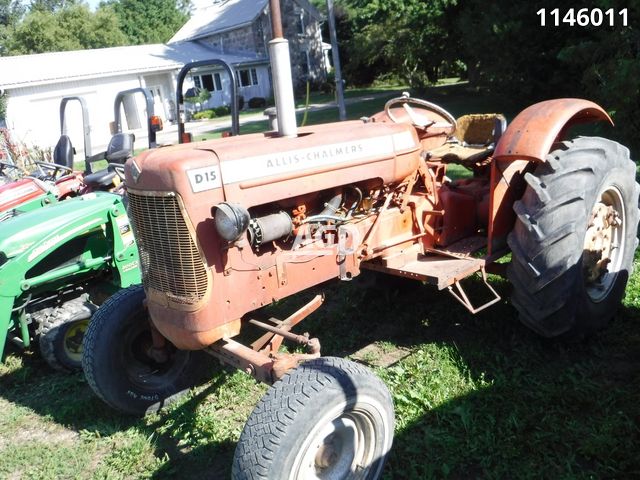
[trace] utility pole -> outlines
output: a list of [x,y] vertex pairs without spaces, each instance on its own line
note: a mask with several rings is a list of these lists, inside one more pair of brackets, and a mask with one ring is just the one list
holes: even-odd
[[339,109],[339,117],[341,121],[346,120],[346,109],[344,99],[344,90],[338,46],[335,20],[333,4],[333,0],[326,0],[327,5],[330,37],[332,48],[332,55],[334,67],[337,100]]

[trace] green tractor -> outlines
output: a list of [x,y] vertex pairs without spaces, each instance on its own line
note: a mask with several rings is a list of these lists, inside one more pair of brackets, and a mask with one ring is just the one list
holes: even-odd
[[32,339],[38,339],[43,358],[54,368],[64,370],[80,369],[82,337],[87,324],[97,305],[118,289],[140,282],[139,262],[137,248],[122,199],[119,195],[97,192],[54,204],[7,220],[0,226],[0,359],[8,339],[25,348],[30,346]]
[[[119,117],[119,107],[125,95],[142,93],[147,101],[147,112],[150,120],[153,116],[153,103],[148,92],[144,88],[119,93],[116,99],[116,132],[106,153],[92,156],[90,161],[107,160],[109,168],[83,176],[85,185],[92,188],[92,192],[15,215],[0,223],[0,362],[3,358],[7,343],[11,342],[27,349],[34,341],[38,341],[42,357],[54,368],[60,370],[76,370],[81,368],[82,338],[91,316],[99,304],[115,292],[141,281],[138,252],[128,218],[123,195],[100,190],[115,190],[120,181],[124,161],[133,155],[133,134],[122,133]],[[150,146],[155,147],[155,130],[148,121]]]

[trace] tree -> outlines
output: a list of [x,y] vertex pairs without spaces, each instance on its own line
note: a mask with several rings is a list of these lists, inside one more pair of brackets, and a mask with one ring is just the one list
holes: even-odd
[[0,120],[5,118],[6,117],[7,103],[7,94],[6,92],[2,92],[1,94],[0,92]]
[[29,11],[32,12],[38,11],[43,12],[55,12],[69,6],[73,6],[79,2],[76,0],[31,0],[30,2]]
[[9,54],[29,54],[106,47],[122,45],[126,43],[126,37],[119,28],[117,18],[112,10],[108,7],[101,7],[93,14],[85,4],[74,4],[64,7],[54,12],[42,10],[35,10],[26,15],[24,19],[16,28],[7,40],[6,48]]
[[106,3],[112,6],[118,18],[120,27],[132,44],[142,44],[165,43],[185,24],[189,17],[189,11],[191,4],[189,0],[111,0]]
[[423,0],[344,0],[336,5],[338,27],[341,31],[341,53],[344,52],[345,75],[351,83],[361,84],[370,82],[379,75],[396,76],[416,87],[420,88],[437,80],[440,68],[446,62],[452,63],[457,57],[457,38],[449,33],[459,8],[457,0],[434,0],[427,2]]
[[195,93],[195,95],[185,96],[184,99],[185,102],[192,104],[198,108],[198,105],[201,112],[204,105],[211,97],[211,93],[209,90],[202,88],[199,89],[195,88],[192,93]]
[[0,0],[0,55],[7,55],[7,50],[6,46],[16,26],[24,15],[26,9],[20,0]]
[[0,25],[9,26],[16,25],[24,14],[26,10],[24,6],[20,0],[0,0]]
[[[456,22],[456,34],[461,40],[460,55],[468,66],[470,79],[477,85],[481,85],[517,102],[519,106],[543,99],[563,97],[584,97],[598,102],[610,112],[618,125],[613,133],[625,143],[640,150],[640,143],[636,133],[640,128],[637,106],[640,102],[640,33],[634,24],[624,28],[620,22],[613,28],[605,26],[572,27],[562,22],[559,26],[541,27],[536,11],[545,7],[548,12],[555,8],[564,13],[576,5],[566,1],[540,0],[533,9],[528,3],[499,0],[492,2],[481,0],[467,0]],[[603,11],[612,8],[617,11],[628,6],[630,19],[635,17],[640,9],[640,1],[621,2],[614,0],[601,0],[595,3]]]

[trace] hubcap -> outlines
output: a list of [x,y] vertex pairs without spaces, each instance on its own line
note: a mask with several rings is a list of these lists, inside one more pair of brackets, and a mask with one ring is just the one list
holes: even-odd
[[65,333],[63,342],[65,355],[72,360],[79,363],[82,359],[82,341],[88,325],[88,320],[81,321],[73,322],[66,331]]
[[625,238],[624,203],[621,195],[617,188],[612,187],[601,194],[600,198],[593,208],[585,237],[583,253],[583,276],[587,292],[593,302],[599,302],[606,298],[614,284],[621,266],[625,249]]
[[290,478],[319,479],[325,480],[332,479],[365,479],[369,473],[371,463],[375,461],[374,457],[376,433],[374,424],[368,413],[362,410],[354,410],[336,415],[325,416],[304,443],[296,459]]

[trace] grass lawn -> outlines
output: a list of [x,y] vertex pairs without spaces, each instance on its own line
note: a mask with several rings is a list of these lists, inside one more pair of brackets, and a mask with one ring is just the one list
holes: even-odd
[[[640,444],[640,277],[636,272],[631,280],[623,307],[609,328],[586,343],[567,345],[540,339],[518,323],[515,312],[505,301],[474,318],[446,294],[420,284],[386,279],[368,274],[351,283],[329,284],[320,289],[327,294],[327,303],[300,328],[321,337],[324,355],[351,356],[373,367],[391,389],[396,409],[396,437],[384,478],[416,479],[437,478],[539,479],[638,478],[640,463],[637,449]],[[36,354],[11,354],[0,373],[0,478],[228,478],[235,444],[245,420],[265,388],[242,373],[211,367],[211,381],[193,390],[191,395],[162,414],[139,420],[116,414],[95,398],[81,375],[53,374]],[[308,292],[269,308],[272,315],[286,315],[316,292]],[[509,285],[498,280],[498,289],[505,298],[509,296]],[[472,293],[480,283],[472,283]]]
[[[470,89],[466,83],[457,83],[432,87],[424,92],[411,92],[413,96],[425,99],[444,107],[456,117],[468,113],[483,113],[496,112],[503,113],[511,120],[521,108],[508,103],[502,97],[494,95],[489,95]],[[348,103],[346,107],[348,120],[353,120],[373,114],[384,109],[385,103],[391,98],[400,96],[403,91],[408,91],[409,87],[394,86],[389,87],[350,89],[345,92],[345,99],[364,98],[365,100],[354,103]],[[331,107],[322,110],[310,111],[308,115],[307,125],[311,125],[339,121],[338,107]],[[268,129],[267,120],[248,123],[240,127],[241,134],[260,133]],[[229,129],[225,128],[212,130],[196,136],[195,141],[217,138],[221,137],[221,132]],[[314,93],[311,97],[310,103],[328,103],[334,100],[333,94]],[[297,112],[298,123],[300,125],[305,112]],[[297,103],[298,107],[304,107],[304,100],[298,99]]]
[[[541,339],[520,324],[515,311],[508,303],[510,284],[496,277],[491,280],[505,300],[474,317],[447,294],[417,283],[365,273],[350,283],[329,283],[269,307],[269,315],[283,318],[322,290],[326,295],[325,305],[295,330],[320,337],[324,356],[346,356],[369,365],[390,386],[396,410],[396,439],[383,477],[387,479],[619,479],[640,478],[640,256],[637,257],[625,300],[610,327],[587,341],[572,345]],[[37,353],[11,351],[0,373],[0,479],[136,479],[140,478],[229,479],[235,445],[247,417],[266,388],[246,375],[211,364],[211,379],[160,415],[137,419],[116,414],[93,395],[81,374],[67,375],[50,371]],[[433,88],[426,97],[459,115],[467,111],[494,111],[495,101],[463,90]],[[377,111],[385,99],[376,99],[348,109],[352,118]],[[480,282],[469,280],[470,296],[482,294]],[[331,114],[319,111],[314,123]]]

